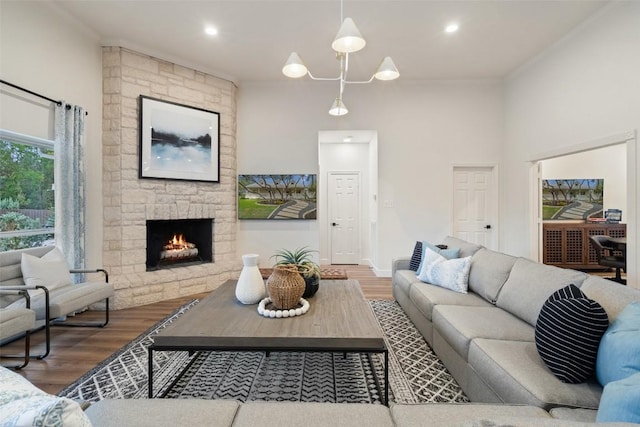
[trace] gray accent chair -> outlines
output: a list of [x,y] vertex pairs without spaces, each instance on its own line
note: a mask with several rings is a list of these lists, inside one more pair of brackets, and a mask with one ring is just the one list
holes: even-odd
[[0,295],[18,295],[25,299],[25,308],[0,308],[0,342],[9,342],[20,338],[23,334],[25,346],[23,355],[9,355],[0,353],[1,358],[18,358],[23,359],[22,364],[7,366],[16,369],[20,369],[24,367],[29,363],[30,357],[30,332],[35,326],[36,313],[30,309],[30,297],[27,290],[0,290]]
[[[70,274],[99,273],[104,274],[104,281],[88,282],[59,286],[48,290],[43,294],[39,294],[31,297],[31,308],[36,314],[36,328],[46,328],[46,349],[43,355],[37,357],[45,358],[50,353],[50,340],[49,325],[65,326],[100,327],[106,326],[109,321],[109,298],[114,295],[114,290],[112,285],[108,283],[108,272],[103,269],[70,269]],[[0,289],[28,289],[24,281],[21,268],[22,254],[27,254],[37,257],[42,257],[55,247],[49,246],[2,252],[0,254]],[[67,321],[68,316],[84,311],[87,307],[104,302],[104,321],[86,323]],[[26,305],[19,296],[5,295],[0,295],[0,308],[22,308]]]

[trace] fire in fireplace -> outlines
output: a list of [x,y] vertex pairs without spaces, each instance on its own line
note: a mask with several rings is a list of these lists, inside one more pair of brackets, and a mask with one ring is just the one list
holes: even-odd
[[163,248],[160,254],[160,260],[172,260],[185,259],[198,258],[198,249],[194,243],[188,242],[185,240],[182,234],[177,235],[175,234]]
[[147,271],[208,262],[212,262],[212,227],[213,219],[196,219],[192,220],[147,220]]

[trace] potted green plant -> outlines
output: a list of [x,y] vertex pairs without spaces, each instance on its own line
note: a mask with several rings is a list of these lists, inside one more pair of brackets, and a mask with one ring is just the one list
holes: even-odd
[[276,265],[291,264],[296,266],[300,275],[302,276],[305,281],[305,291],[302,298],[307,298],[313,296],[317,291],[319,287],[320,275],[320,269],[319,265],[311,260],[311,254],[318,251],[309,249],[306,247],[302,247],[294,250],[293,251],[285,249],[278,250],[272,257],[276,259]]

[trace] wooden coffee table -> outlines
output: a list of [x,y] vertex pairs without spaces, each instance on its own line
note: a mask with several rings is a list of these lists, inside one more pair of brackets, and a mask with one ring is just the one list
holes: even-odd
[[356,280],[327,280],[321,281],[319,290],[314,297],[308,299],[311,308],[305,315],[288,318],[266,318],[258,314],[256,305],[243,305],[235,299],[235,280],[229,280],[154,337],[154,343],[148,347],[148,396],[153,398],[153,351],[267,351],[366,353],[384,353],[384,403],[388,406],[389,370],[388,353],[380,327]]

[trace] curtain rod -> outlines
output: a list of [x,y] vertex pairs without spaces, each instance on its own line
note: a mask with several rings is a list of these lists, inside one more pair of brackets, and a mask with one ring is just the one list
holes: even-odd
[[[0,83],[4,84],[32,95],[48,101],[57,105],[60,106],[62,105],[62,101],[53,99],[38,93],[19,86],[11,83],[4,80],[0,79]],[[72,107],[68,104],[65,108],[69,109]],[[85,112],[85,115],[88,115],[88,112]]]
[[40,94],[24,88],[11,83],[4,80],[0,80],[0,83],[7,85],[30,94],[46,100],[50,102],[54,103],[58,105],[62,105],[62,102],[58,100],[55,100],[46,96]]

